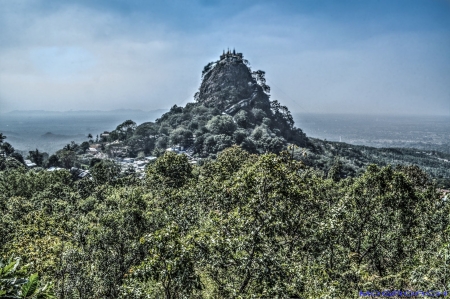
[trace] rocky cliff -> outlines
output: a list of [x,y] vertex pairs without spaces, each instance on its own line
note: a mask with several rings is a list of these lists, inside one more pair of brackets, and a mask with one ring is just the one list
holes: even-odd
[[288,108],[275,101],[271,101],[269,95],[270,89],[265,80],[263,71],[252,71],[242,54],[234,51],[228,51],[220,56],[219,60],[207,64],[203,70],[201,86],[195,96],[195,102],[188,104],[184,107],[173,106],[170,111],[164,114],[154,123],[145,123],[137,128],[138,136],[131,140],[138,142],[147,136],[152,136],[148,143],[141,147],[146,154],[151,150],[154,155],[160,155],[169,147],[174,147],[188,149],[189,154],[195,157],[214,157],[217,152],[235,144],[253,153],[278,152],[284,149],[290,143],[296,144],[303,147],[310,145],[304,133],[300,129],[295,128],[293,120]]
[[270,103],[268,94],[265,93],[262,87],[258,82],[261,76],[261,72],[252,72],[242,54],[233,52],[224,53],[219,60],[211,63],[206,66],[203,72],[203,79],[199,91],[196,95],[197,102],[209,107],[216,107],[224,112],[228,114],[234,114],[244,107],[251,108],[260,108],[267,112],[270,110]]

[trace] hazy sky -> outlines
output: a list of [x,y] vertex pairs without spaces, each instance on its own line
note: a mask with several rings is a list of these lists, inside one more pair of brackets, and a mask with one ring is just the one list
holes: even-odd
[[248,0],[172,0],[168,1],[118,0],[53,1],[49,0],[0,0],[0,112],[15,110],[109,110],[122,108],[149,110],[187,104],[191,101],[200,84],[201,71],[208,62],[217,60],[223,49],[234,47],[250,61],[252,68],[266,71],[267,84],[272,88],[272,99],[277,99],[295,112],[392,113],[450,115],[450,1],[426,0],[357,0],[353,1],[289,0],[266,1]]

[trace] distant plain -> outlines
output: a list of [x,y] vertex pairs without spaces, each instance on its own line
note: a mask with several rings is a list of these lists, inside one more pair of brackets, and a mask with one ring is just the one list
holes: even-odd
[[52,154],[72,141],[79,143],[87,140],[88,134],[92,134],[95,140],[97,135],[105,131],[109,131],[113,130],[124,121],[130,119],[139,124],[148,121],[153,121],[167,110],[155,110],[151,111],[133,110],[114,110],[112,111],[70,111],[62,112],[40,111],[16,111],[0,114],[0,130],[7,138],[5,141],[10,143],[16,150],[23,151],[28,151],[36,149]]
[[447,153],[450,153],[450,116],[384,115],[366,115],[344,114],[294,114],[293,116],[297,127],[300,127],[308,136],[331,141],[340,141],[351,144],[378,147],[397,147],[414,148],[426,150],[435,150]]
[[[399,147],[416,148],[424,150],[436,150],[450,154],[450,116],[421,116],[385,115],[326,114],[298,113],[294,115],[295,125],[303,130],[307,136],[332,141],[340,141],[351,144],[378,147]],[[19,151],[28,151],[37,148],[50,154],[56,151],[72,141],[79,142],[86,141],[89,133],[93,135],[95,140],[96,136],[104,131],[111,131],[124,121],[130,119],[139,124],[149,121],[154,121],[166,111],[161,109],[150,111],[134,110],[53,112],[47,111],[16,111],[0,114],[0,132],[7,136],[6,141]]]

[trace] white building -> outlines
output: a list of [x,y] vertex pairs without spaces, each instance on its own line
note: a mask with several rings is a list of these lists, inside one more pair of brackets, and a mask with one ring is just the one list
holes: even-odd
[[24,160],[25,163],[27,167],[32,168],[36,166],[38,166],[30,160]]

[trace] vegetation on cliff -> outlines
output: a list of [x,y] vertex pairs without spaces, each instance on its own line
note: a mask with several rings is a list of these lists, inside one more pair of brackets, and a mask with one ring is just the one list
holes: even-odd
[[206,65],[202,77],[202,83],[195,97],[195,102],[189,103],[184,107],[174,106],[153,123],[144,123],[138,126],[129,127],[130,121],[125,122],[110,134],[108,138],[110,142],[117,140],[122,141],[124,145],[129,146],[129,152],[131,156],[137,156],[141,151],[146,155],[152,154],[159,157],[167,148],[176,146],[183,147],[193,158],[201,158],[216,157],[217,153],[233,145],[239,145],[250,153],[261,153],[270,152],[277,153],[286,148],[289,143],[293,143],[303,147],[308,145],[308,140],[302,130],[295,127],[291,114],[287,107],[281,105],[276,101],[270,101],[268,93],[270,89],[266,84],[263,71],[252,71],[242,56],[230,53],[219,60]]

